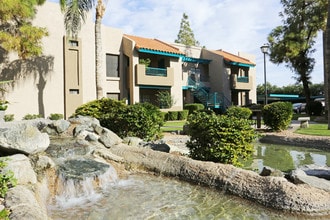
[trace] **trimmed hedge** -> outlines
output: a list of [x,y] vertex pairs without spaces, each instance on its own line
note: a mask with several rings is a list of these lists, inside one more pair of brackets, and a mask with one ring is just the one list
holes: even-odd
[[232,117],[244,119],[249,119],[251,117],[252,113],[251,109],[244,107],[234,106],[232,106],[228,108],[226,114],[227,116]]
[[258,137],[251,125],[250,121],[244,118],[230,117],[226,115],[217,115],[214,113],[209,113],[201,111],[196,112],[196,113],[189,115],[187,124],[186,124],[188,136],[189,134],[191,139],[187,142],[187,146],[190,150],[190,157],[197,160],[210,161],[236,165],[237,166],[241,165],[240,161],[248,158],[253,155],[254,149],[252,142]]
[[189,104],[185,104],[184,107],[185,110],[188,110],[188,113],[189,115],[195,111],[202,110],[205,108],[203,104],[199,103],[193,103]]
[[292,103],[288,102],[276,102],[269,104],[265,105],[262,111],[264,124],[272,129],[272,130],[277,131],[283,130],[287,129],[291,122],[293,114],[292,107]]

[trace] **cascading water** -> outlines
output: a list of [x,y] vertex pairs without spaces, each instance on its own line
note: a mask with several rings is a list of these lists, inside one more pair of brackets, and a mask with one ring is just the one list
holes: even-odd
[[117,174],[115,170],[112,166],[92,160],[82,159],[75,159],[66,161],[59,166],[59,173],[57,182],[56,187],[56,196],[55,198],[57,206],[64,207],[70,207],[82,204],[88,202],[94,202],[101,198],[103,193],[108,187],[113,185],[118,179]]

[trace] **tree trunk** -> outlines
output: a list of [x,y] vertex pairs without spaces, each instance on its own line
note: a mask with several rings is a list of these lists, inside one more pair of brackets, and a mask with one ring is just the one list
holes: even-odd
[[98,2],[96,7],[96,11],[95,32],[95,66],[96,86],[96,98],[99,99],[103,97],[104,97],[104,93],[103,89],[104,83],[105,73],[103,73],[102,68],[102,60],[103,56],[102,51],[101,28],[101,24],[105,8],[103,4],[102,0],[98,0]]
[[330,130],[330,104],[329,100],[330,96],[330,87],[329,89],[330,83],[330,0],[328,0],[328,7],[327,12],[328,10],[327,22],[325,34],[325,41],[324,39],[325,47],[325,60],[324,58],[325,66],[325,72],[324,76],[325,76],[324,82],[325,90],[325,95],[326,101],[325,99],[327,113],[328,125],[328,130]]

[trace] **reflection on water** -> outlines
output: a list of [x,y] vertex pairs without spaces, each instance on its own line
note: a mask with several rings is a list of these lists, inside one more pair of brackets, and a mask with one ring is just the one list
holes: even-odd
[[191,184],[173,179],[148,175],[134,175],[128,179],[120,181],[106,192],[100,200],[96,201],[90,201],[75,207],[70,206],[66,208],[60,207],[54,204],[49,205],[49,214],[51,218],[55,220],[64,219],[79,219],[98,220],[123,219],[127,220],[144,219],[213,219],[249,219],[253,220],[258,219],[290,219],[294,220],[299,219],[311,219],[304,216],[294,216],[271,210],[265,208],[238,198],[213,189]]
[[[269,220],[276,219],[329,219],[329,216],[325,217],[316,217],[296,216],[289,214],[268,209],[262,206],[228,195],[221,191],[184,182],[175,179],[142,174],[140,175],[132,175],[128,179],[120,180],[113,184],[104,191],[94,193],[99,197],[92,197],[76,198],[80,200],[73,204],[62,206],[64,204],[53,198],[53,203],[48,206],[49,216],[55,220],[64,220],[68,219],[73,220],[98,220],[123,219],[127,220],[144,219],[156,220],[161,219],[249,219],[265,219]],[[257,143],[254,158],[249,161],[245,164],[247,168],[260,171],[265,166],[267,166],[284,171],[288,171],[296,168],[302,165],[313,164],[324,166],[330,166],[330,152],[326,152],[318,150],[299,147],[272,145]]]
[[303,165],[308,165],[312,164],[320,166],[330,166],[330,152],[313,148],[308,148],[291,146],[256,143],[255,146],[256,150],[255,154],[251,160],[245,163],[245,167],[255,170],[261,171],[264,166],[268,166],[282,171],[287,172],[296,168]]

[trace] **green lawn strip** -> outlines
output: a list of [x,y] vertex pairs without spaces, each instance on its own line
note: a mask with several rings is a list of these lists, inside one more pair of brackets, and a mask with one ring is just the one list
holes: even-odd
[[325,136],[330,136],[330,130],[328,130],[328,125],[326,124],[309,124],[309,127],[307,128],[298,128],[295,132],[295,133],[307,135]]
[[164,132],[178,131],[178,130],[182,131],[183,129],[183,127],[186,122],[185,120],[181,121],[166,121],[164,125],[161,127],[161,131]]

